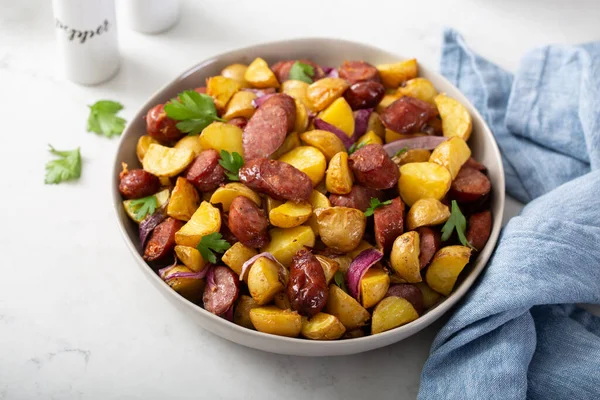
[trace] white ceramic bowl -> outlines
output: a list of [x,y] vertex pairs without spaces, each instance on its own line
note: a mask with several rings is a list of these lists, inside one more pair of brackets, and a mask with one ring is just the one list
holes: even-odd
[[435,321],[453,306],[469,289],[488,261],[498,239],[501,226],[505,197],[504,174],[499,150],[492,134],[479,113],[459,91],[442,76],[424,65],[419,64],[419,74],[431,81],[440,92],[445,92],[465,105],[473,117],[473,133],[469,142],[474,157],[486,165],[493,186],[491,203],[493,218],[493,229],[487,245],[472,264],[462,273],[453,293],[445,300],[411,323],[383,333],[354,339],[333,341],[315,341],[277,336],[250,330],[234,324],[210,313],[180,296],[158,277],[142,258],[137,225],[128,219],[122,207],[122,200],[117,188],[121,162],[126,162],[132,167],[139,165],[135,150],[138,138],[146,132],[144,116],[149,109],[174,97],[183,90],[203,86],[207,77],[218,75],[224,66],[234,63],[249,63],[256,57],[261,57],[270,64],[283,59],[309,58],[323,66],[338,66],[345,60],[365,60],[372,64],[387,63],[408,58],[369,45],[341,40],[313,38],[266,43],[221,54],[200,63],[184,72],[170,83],[158,91],[141,107],[124,132],[120,141],[114,164],[112,186],[113,204],[122,234],[144,276],[150,280],[160,293],[204,328],[222,337],[242,345],[275,353],[308,356],[327,356],[359,353],[389,345],[415,334]]

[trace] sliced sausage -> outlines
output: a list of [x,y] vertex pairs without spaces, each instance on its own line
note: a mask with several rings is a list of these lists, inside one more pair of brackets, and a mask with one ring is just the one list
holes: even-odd
[[328,288],[323,268],[317,258],[308,249],[301,249],[295,255],[292,260],[289,271],[289,279],[287,287],[287,292],[292,309],[303,315],[312,316],[320,312],[326,304],[328,296]]
[[370,64],[366,62],[362,61],[345,61],[339,69],[339,74],[340,78],[344,79],[353,84],[358,82],[371,81],[379,82],[380,80],[379,74],[377,68]]
[[244,129],[247,124],[248,120],[246,118],[242,117],[235,117],[226,122],[229,124],[234,125],[242,129]]
[[392,200],[390,204],[374,209],[374,223],[375,239],[378,246],[381,249],[386,253],[391,250],[394,240],[404,232],[404,216],[405,206],[402,200],[399,197]]
[[442,122],[440,118],[436,117],[432,117],[420,128],[421,132],[425,133],[429,135],[438,136],[443,136]]
[[448,196],[451,199],[457,200],[459,202],[468,203],[477,201],[487,196],[491,189],[491,184],[489,178],[481,172],[476,169],[468,167],[462,167],[461,169],[452,183]]
[[161,259],[172,252],[175,246],[175,233],[183,226],[183,222],[170,217],[158,225],[154,229],[149,240],[145,248],[143,258],[147,261],[155,261]]
[[[208,273],[212,275],[212,280],[215,284],[207,284],[203,294],[203,298],[204,308],[213,314],[220,315],[224,314],[234,303],[237,299],[239,294],[239,277],[227,267],[223,266],[216,266]],[[209,281],[208,276],[206,281]]]
[[399,168],[392,160],[380,144],[369,144],[355,151],[349,158],[349,164],[353,172],[357,182],[369,188],[382,190],[392,188],[397,184],[399,176]]
[[157,192],[160,188],[160,181],[158,177],[142,169],[134,169],[132,170],[120,172],[120,177],[119,190],[123,197],[127,199],[137,199],[151,195]]
[[420,256],[419,254],[420,268],[422,269],[426,267],[431,261],[436,252],[441,248],[441,237],[439,232],[428,227],[423,226],[416,229],[419,235],[420,241]]
[[164,104],[158,104],[147,112],[146,116],[147,134],[163,144],[171,144],[185,135],[176,127],[177,121],[167,117],[166,113],[164,110]]
[[404,96],[390,104],[380,115],[380,119],[385,127],[393,131],[404,134],[412,133],[416,133],[420,131],[422,126],[431,118],[437,116],[438,112],[436,107],[429,103],[409,96]]
[[239,242],[239,240],[232,232],[229,227],[228,216],[228,214],[221,211],[221,219],[222,223],[220,231],[221,234],[223,239],[227,241],[230,245],[234,245],[235,243]]
[[199,191],[206,192],[216,189],[225,179],[224,168],[219,163],[220,156],[215,149],[208,149],[200,152],[187,170],[186,177]]
[[383,192],[355,184],[349,193],[344,195],[330,194],[329,197],[332,206],[339,206],[359,209],[364,212],[369,208],[371,198],[377,198],[381,200],[383,197]]
[[204,86],[196,88],[193,90],[200,94],[206,94],[207,90],[208,89]]
[[251,200],[243,196],[238,196],[231,203],[228,219],[228,227],[241,243],[249,247],[256,248],[264,247],[269,241],[268,229],[269,223],[264,211],[260,208]]
[[373,81],[368,81],[364,82],[358,82],[350,86],[344,93],[344,97],[353,110],[369,108],[373,108],[376,107],[383,97],[385,93],[385,88],[381,83]]
[[243,132],[242,141],[244,152],[244,158],[248,161],[258,158],[268,157],[274,153],[283,143],[287,133],[294,129],[296,113],[296,107],[294,99],[286,94],[275,94],[259,107],[250,119],[245,127]]
[[277,200],[290,200],[295,202],[308,201],[313,189],[311,180],[305,173],[297,169],[291,165],[277,160],[270,160],[265,158],[261,158],[247,162],[239,171],[240,181],[250,188],[257,191],[268,195]]
[[485,172],[487,169],[485,165],[479,162],[472,157],[470,157],[464,165],[463,163],[463,167],[467,167],[477,169],[478,171]]
[[385,297],[394,296],[404,298],[410,302],[420,316],[423,312],[423,295],[421,291],[417,286],[410,284],[396,284],[390,286],[387,292]]
[[[289,79],[289,74],[291,69],[293,65],[297,60],[284,60],[273,64],[270,68],[276,76],[279,82],[282,83]],[[322,79],[325,75],[323,69],[317,64],[310,60],[305,59],[301,59],[300,62],[306,64],[313,66],[313,82],[317,80]]]
[[482,212],[471,215],[468,220],[467,231],[466,238],[471,245],[479,251],[483,249],[489,238],[491,233],[492,223],[491,211],[487,210]]

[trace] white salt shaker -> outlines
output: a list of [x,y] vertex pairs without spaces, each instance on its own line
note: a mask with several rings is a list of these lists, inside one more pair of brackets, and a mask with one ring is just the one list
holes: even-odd
[[164,31],[175,25],[178,20],[180,12],[180,0],[119,0],[120,10],[125,21],[130,28],[141,33],[152,34]]
[[64,74],[70,80],[83,85],[94,85],[107,80],[116,74],[119,68],[120,62],[115,11],[115,0],[53,0],[53,6],[58,49]]

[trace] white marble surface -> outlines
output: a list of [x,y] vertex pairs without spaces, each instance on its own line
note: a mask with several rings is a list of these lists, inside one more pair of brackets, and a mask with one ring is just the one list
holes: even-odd
[[[0,242],[3,253],[0,271],[0,399],[36,399],[301,398],[361,399],[416,398],[420,372],[439,323],[410,339],[386,348],[360,355],[335,358],[299,358],[274,355],[240,347],[208,333],[185,319],[142,277],[120,237],[109,202],[110,167],[117,142],[86,133],[87,105],[101,98],[117,99],[126,106],[124,114],[129,118],[146,97],[185,68],[215,53],[259,42],[305,36],[331,36],[363,41],[419,58],[420,62],[437,65],[442,27],[452,25],[461,31],[473,48],[506,68],[516,69],[520,55],[529,48],[549,42],[572,43],[600,38],[598,1],[552,0],[371,1],[367,2],[307,0],[297,2],[221,0],[185,1],[181,21],[174,29],[162,35],[147,36],[119,27],[123,61],[121,71],[111,82],[95,87],[80,87],[63,80],[54,70],[54,29],[49,0],[0,0],[0,119],[1,123],[0,168],[4,173],[0,199]],[[43,185],[44,165],[48,159],[47,142],[62,150],[80,146],[84,160],[83,176],[78,183],[49,186]],[[519,208],[513,203],[510,214]]]

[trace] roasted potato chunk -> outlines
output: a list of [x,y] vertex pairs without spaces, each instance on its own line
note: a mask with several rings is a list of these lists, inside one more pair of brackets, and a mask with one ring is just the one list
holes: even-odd
[[249,88],[250,86],[246,81],[244,77],[246,71],[248,67],[247,65],[236,63],[238,64],[233,64],[226,66],[221,72],[221,76],[237,81],[241,86],[243,88]]
[[377,112],[372,112],[369,118],[367,128],[367,132],[372,131],[376,134],[383,139],[385,136],[385,128],[381,121]]
[[450,173],[453,181],[455,179],[462,166],[471,156],[471,150],[465,141],[458,136],[454,136],[448,140],[438,145],[433,151],[429,160],[431,162],[436,163],[446,168]]
[[311,319],[303,318],[302,322],[301,335],[309,339],[318,340],[332,340],[339,339],[345,333],[346,329],[337,317],[321,312],[312,317]]
[[210,204],[216,204],[221,203],[223,211],[228,212],[234,199],[239,196],[243,196],[253,201],[256,205],[260,207],[262,202],[260,196],[252,190],[243,184],[234,182],[232,182],[220,187],[210,196]]
[[390,260],[392,267],[398,275],[408,283],[414,283],[422,281],[420,270],[420,263],[419,259],[420,251],[420,241],[419,234],[415,231],[411,231],[403,234],[395,240],[391,251]]
[[293,132],[288,134],[285,139],[282,145],[272,154],[271,159],[277,159],[289,152],[301,146],[301,143],[298,132]]
[[426,162],[420,163],[411,163],[400,166],[400,177],[398,182],[399,192],[402,199],[407,205],[411,206],[418,200],[424,198],[432,198],[440,200],[444,197],[450,188],[452,178],[449,171],[445,168],[435,163]]
[[232,269],[236,274],[240,275],[241,273],[243,264],[251,258],[258,254],[255,249],[253,249],[244,245],[239,241],[231,246],[228,250],[226,250],[222,257],[223,263]]
[[425,149],[411,149],[404,152],[397,156],[393,156],[393,160],[397,165],[401,166],[405,164],[417,162],[428,162],[430,158],[431,152]]
[[349,83],[343,79],[339,78],[323,78],[309,85],[306,92],[306,96],[308,103],[307,105],[316,113],[325,109],[337,99],[341,97],[345,90],[349,87]]
[[247,91],[239,91],[232,96],[230,101],[228,102],[224,113],[222,117],[227,120],[229,120],[238,117],[243,117],[250,120],[256,109],[253,105],[253,100],[257,97],[254,93]]
[[181,246],[177,245],[174,249],[177,257],[187,268],[194,272],[198,272],[204,268],[207,264],[207,261],[202,257],[200,253],[196,248],[185,246]]
[[284,288],[283,284],[279,281],[279,265],[268,258],[264,257],[260,257],[254,262],[250,268],[247,279],[249,292],[254,300],[260,305],[264,305],[272,301],[275,295]]
[[255,308],[260,307],[252,297],[245,295],[241,295],[235,307],[234,316],[234,323],[241,326],[254,330],[255,329],[250,319],[250,311]]
[[364,275],[360,282],[361,303],[363,307],[367,309],[374,306],[384,298],[390,285],[390,278],[383,268],[372,267]]
[[424,78],[418,78],[411,79],[405,82],[405,85],[398,88],[396,93],[401,96],[408,96],[416,98],[430,103],[435,104],[434,98],[438,95],[438,92],[430,81]]
[[143,160],[143,169],[159,177],[172,177],[181,173],[194,159],[194,153],[188,149],[179,149],[166,147],[159,144],[152,143],[148,148]]
[[203,149],[199,140],[199,136],[195,135],[193,136],[185,136],[177,142],[174,146],[174,148],[179,149],[190,149],[194,154],[195,158]]
[[413,230],[421,226],[429,226],[442,224],[448,220],[450,216],[450,212],[449,208],[438,200],[432,198],[418,199],[411,207],[408,212],[406,222],[408,230]]
[[450,294],[460,273],[469,261],[471,250],[465,246],[456,245],[454,246],[445,246],[436,253],[427,270],[425,278],[429,287],[437,292],[447,296]]
[[297,312],[289,310],[283,310],[273,306],[268,306],[264,307],[258,307],[250,310],[250,319],[256,330],[264,333],[268,333],[281,336],[296,337],[300,334],[302,323],[302,318]]
[[439,293],[433,290],[424,282],[420,282],[415,285],[420,289],[423,296],[423,308],[426,310],[432,307],[437,304],[442,297]]
[[281,92],[289,95],[295,99],[300,101],[306,105],[308,104],[307,97],[307,91],[309,84],[305,82],[296,80],[287,80],[282,83],[281,88]]
[[227,150],[229,153],[236,152],[243,156],[242,137],[242,129],[234,125],[220,122],[213,122],[203,130],[200,136],[200,143],[203,149],[213,149],[220,153],[221,150]]
[[171,278],[172,275],[178,272],[183,272],[188,273],[193,271],[182,265],[179,265],[169,270],[168,270],[163,279],[171,288],[180,294],[180,295],[189,300],[196,303],[200,302],[204,289],[205,284],[204,279],[186,278]]
[[309,111],[306,105],[300,100],[294,98],[296,105],[296,118],[294,130],[296,134],[302,133],[307,130],[309,122]]
[[347,330],[350,330],[358,328],[366,324],[370,317],[369,312],[363,307],[352,297],[337,286],[333,284],[329,286],[329,294],[326,309],[327,313],[331,314],[338,318]]
[[327,161],[331,160],[335,154],[347,151],[342,141],[334,134],[328,131],[320,130],[311,130],[305,132],[300,135],[300,139],[305,143],[320,150],[325,156]]
[[175,241],[177,245],[180,245],[192,247],[197,247],[202,237],[215,232],[219,232],[221,225],[221,215],[219,210],[206,201],[203,201],[187,223],[175,234]]
[[168,216],[184,221],[188,221],[197,209],[200,203],[200,196],[192,184],[186,179],[182,177],[178,177],[166,210]]
[[219,110],[223,110],[234,94],[241,89],[241,85],[238,81],[221,76],[214,76],[207,79],[207,94],[212,97],[216,107]]
[[400,96],[395,93],[391,94],[385,94],[381,101],[380,102],[376,107],[375,109],[378,114],[381,114],[387,107],[400,98]]
[[315,236],[310,226],[301,226],[286,229],[282,228],[274,228],[269,231],[269,235],[271,240],[261,251],[270,253],[287,268],[290,264],[293,257],[297,252],[304,247],[313,247],[315,243]]
[[292,228],[301,225],[309,219],[312,214],[312,208],[309,202],[304,202],[296,203],[294,202],[288,201],[272,209],[269,213],[269,219],[271,224],[277,227],[284,228]]
[[151,144],[160,144],[157,140],[152,137],[147,135],[142,135],[138,140],[136,147],[136,153],[138,160],[142,163],[145,155],[148,149]]
[[378,72],[383,84],[386,88],[397,88],[403,82],[417,77],[418,73],[418,65],[416,59],[411,59],[397,63],[377,65]]
[[[309,202],[313,210],[321,208],[327,208],[332,206],[328,198],[322,193],[314,189],[309,199]],[[318,221],[316,216],[313,211],[307,222],[307,225],[310,226],[316,236],[319,236],[318,225]]]
[[442,93],[435,97],[435,104],[436,104],[442,120],[442,124],[443,136],[450,137],[458,136],[466,142],[470,137],[472,130],[472,119],[466,108],[458,101],[449,97]]
[[279,158],[279,160],[288,163],[309,176],[313,184],[313,187],[317,185],[324,177],[327,164],[325,156],[317,148],[310,146],[300,146],[288,152]]
[[409,301],[404,298],[395,296],[391,296],[383,299],[374,309],[371,330],[371,334],[376,334],[404,325],[417,319],[419,316],[417,312]]
[[257,88],[267,88],[271,87],[278,88],[280,85],[275,74],[271,70],[265,60],[261,58],[256,58],[247,68],[244,74],[244,78],[246,82],[253,86]]
[[351,107],[343,97],[339,97],[324,110],[322,112],[319,117],[324,121],[336,127],[348,135],[351,138],[354,132],[355,124],[354,116]]
[[366,226],[366,218],[363,212],[354,208],[342,207],[332,207],[315,210],[319,227],[319,232],[322,242],[327,246],[342,253],[346,253],[355,249],[360,242],[364,234]]
[[326,282],[328,284],[330,283],[336,273],[339,269],[339,263],[333,259],[322,255],[314,255],[320,263],[323,268],[325,276]]
[[289,298],[285,290],[284,290],[275,294],[274,299],[274,303],[278,308],[286,310],[291,310],[291,303]]
[[357,147],[361,146],[361,147],[367,144],[376,144],[383,145],[383,139],[379,136],[373,131],[369,131],[363,135],[356,140]]
[[348,161],[348,154],[344,151],[339,152],[332,157],[327,170],[325,183],[327,191],[334,194],[339,194],[341,195],[350,193],[353,185],[353,176]]
[[[138,209],[132,205],[133,200],[123,200],[123,206],[127,215],[134,221],[139,224],[146,216],[144,215],[141,219],[136,216]],[[154,195],[157,201],[157,207],[159,208],[165,205],[169,199],[169,192],[170,194],[169,188],[161,191]]]

